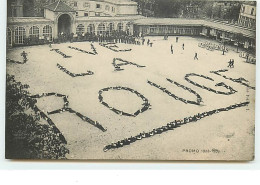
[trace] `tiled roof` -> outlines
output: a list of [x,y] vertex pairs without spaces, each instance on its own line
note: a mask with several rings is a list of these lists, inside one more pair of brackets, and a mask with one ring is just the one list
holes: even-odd
[[49,5],[45,6],[45,8],[55,12],[75,12],[75,10],[65,3],[60,0],[58,1],[57,1]]

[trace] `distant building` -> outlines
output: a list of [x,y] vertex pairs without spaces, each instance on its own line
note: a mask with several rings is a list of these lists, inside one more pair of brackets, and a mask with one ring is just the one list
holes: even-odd
[[[9,15],[7,25],[7,46],[28,45],[31,43],[38,43],[59,42],[59,38],[63,36],[74,37],[78,42],[83,37],[89,36],[108,37],[127,35],[144,35],[157,36],[172,35],[199,36],[201,35],[234,44],[241,35],[244,38],[241,44],[246,45],[251,48],[255,49],[255,43],[256,33],[254,29],[247,29],[241,26],[211,21],[212,20],[169,18],[146,18],[137,14],[137,3],[129,0],[72,0],[63,1],[59,0],[44,7],[44,17],[18,17]],[[198,6],[187,6],[187,10],[192,14],[196,14],[198,10]],[[242,8],[243,12],[242,16],[247,15],[248,7]],[[248,15],[255,18],[255,9],[250,8],[254,15]],[[231,6],[229,3],[224,6]]]
[[239,13],[240,3],[236,1],[222,1],[224,2],[218,1],[213,3],[212,14],[212,18],[216,19],[229,20],[238,20]]
[[44,7],[44,17],[26,17],[10,16],[8,17],[7,36],[7,45],[11,46],[14,45],[24,45],[28,39],[35,39],[51,41],[58,38],[59,34],[64,34],[68,35],[72,34],[77,35],[81,35],[86,33],[98,35],[111,35],[113,31],[124,32],[128,34],[133,34],[133,21],[143,16],[137,15],[137,3],[129,0],[85,0],[63,1],[59,0]]
[[120,16],[133,15],[137,15],[137,3],[134,2],[129,0],[106,0],[100,1],[102,0],[97,1],[89,0],[64,0],[68,5],[76,11],[76,16],[79,17],[89,17],[102,16],[100,17],[109,16]]
[[251,28],[255,28],[256,26],[256,2],[248,2],[241,5],[241,7],[239,17],[238,24],[245,27]]

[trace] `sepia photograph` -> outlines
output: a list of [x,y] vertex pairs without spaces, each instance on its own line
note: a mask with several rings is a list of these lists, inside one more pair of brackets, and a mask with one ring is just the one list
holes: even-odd
[[161,161],[253,161],[255,154],[255,104],[256,82],[256,1],[170,0],[7,0],[6,51],[5,144],[5,159],[56,160],[64,160]]

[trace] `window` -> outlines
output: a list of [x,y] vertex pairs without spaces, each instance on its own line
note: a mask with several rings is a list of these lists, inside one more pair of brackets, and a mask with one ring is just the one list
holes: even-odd
[[130,34],[131,27],[131,23],[129,21],[126,25],[126,30],[127,34]]
[[95,15],[96,16],[100,16],[100,13],[96,12]]
[[157,27],[155,26],[151,26],[150,29],[150,33],[155,33],[157,29]]
[[251,11],[251,15],[255,14],[254,13],[254,8],[252,8]]
[[246,12],[245,11],[245,7],[243,5],[242,9],[242,13]]
[[26,33],[25,28],[21,27],[17,27],[16,29],[15,27],[15,34],[14,32],[15,40],[15,44],[23,44],[24,42],[25,36],[26,38]]
[[115,8],[113,6],[112,8],[112,12],[115,12]]
[[101,8],[101,5],[100,4],[96,4],[96,8],[99,9]]
[[88,13],[85,12],[84,15],[86,17],[88,17]]
[[44,38],[50,41],[52,41],[52,27],[49,25],[45,25],[47,26],[44,26],[43,30],[43,34]]
[[76,14],[77,17],[79,15],[77,11]]
[[122,23],[118,23],[117,27],[117,31],[120,31],[118,32],[123,31],[123,24]]
[[88,8],[90,8],[90,3],[86,2],[84,2],[83,7]]
[[32,26],[29,31],[29,35],[30,37],[39,38],[39,28],[36,26]]
[[80,24],[79,24],[76,29],[76,34],[81,35],[84,33],[85,33],[85,29],[84,25]]
[[12,32],[10,28],[7,28],[7,45],[11,45],[12,43]]
[[74,7],[77,7],[78,6],[77,1],[74,1],[73,3]]
[[94,24],[89,24],[87,28],[87,33],[89,33],[94,34],[95,32],[95,28]]
[[108,11],[110,10],[110,6],[108,5],[106,5],[105,10]]
[[102,23],[98,25],[97,33],[98,35],[102,35],[106,32],[105,27],[106,26]]
[[113,23],[109,23],[107,27],[107,30],[109,34],[110,36],[114,30],[114,24]]

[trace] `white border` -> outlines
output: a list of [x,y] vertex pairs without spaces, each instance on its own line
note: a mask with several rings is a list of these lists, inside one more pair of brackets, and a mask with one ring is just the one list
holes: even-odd
[[[57,162],[45,162],[47,161],[40,162],[12,161],[4,159],[4,151],[5,145],[4,141],[5,107],[5,85],[6,63],[5,59],[6,51],[6,41],[5,37],[6,33],[6,0],[0,0],[0,13],[1,11],[0,20],[0,90],[0,124],[0,169],[11,170],[119,170],[166,170],[260,170],[260,128],[259,124],[260,118],[260,114],[256,115],[256,141],[255,145],[256,147],[255,151],[256,151],[255,161],[247,163],[222,163],[192,162],[176,162],[154,163],[147,162],[133,163],[129,163],[111,162],[107,163],[87,162],[75,162],[71,161],[67,162],[63,161]],[[259,80],[260,76],[259,61],[259,52],[257,52],[257,68],[256,66],[257,81],[256,88],[257,86],[256,101],[256,112],[260,113],[259,93],[258,89],[260,86]],[[259,35],[259,22],[260,18],[258,12],[257,17],[257,34]],[[126,180],[122,181],[123,184],[128,183],[125,181],[131,180],[130,175]],[[260,0],[256,0],[258,1],[257,10],[259,9]],[[191,180],[187,177],[182,180],[187,181]],[[13,180],[17,180],[19,183],[19,179],[14,176]],[[257,46],[259,46],[259,41],[258,36],[257,37]],[[102,179],[102,174],[96,178]],[[207,184],[219,179],[213,179]],[[157,178],[156,176],[150,175],[151,178]],[[201,179],[202,182],[206,179]],[[37,181],[37,183],[43,179],[42,179]],[[2,175],[3,175],[1,171],[0,173]],[[174,181],[174,177],[172,180]]]

